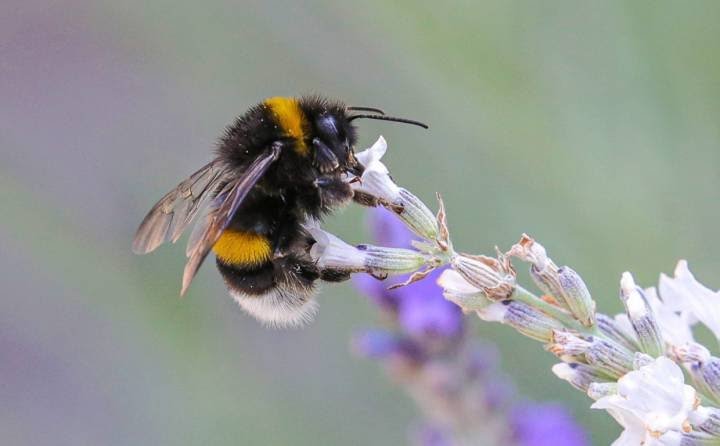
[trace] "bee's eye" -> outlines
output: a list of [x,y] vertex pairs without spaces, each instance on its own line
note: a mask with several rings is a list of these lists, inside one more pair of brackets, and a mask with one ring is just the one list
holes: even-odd
[[337,124],[335,118],[332,116],[326,115],[320,117],[317,121],[317,125],[319,132],[336,140],[339,136],[339,132]]

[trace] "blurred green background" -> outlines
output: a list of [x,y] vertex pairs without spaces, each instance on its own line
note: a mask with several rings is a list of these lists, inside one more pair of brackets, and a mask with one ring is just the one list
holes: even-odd
[[[131,256],[129,246],[136,226],[156,199],[206,161],[221,129],[250,105],[268,96],[320,93],[431,123],[431,131],[370,121],[361,122],[361,147],[383,134],[389,141],[388,163],[398,181],[432,204],[435,190],[445,194],[455,244],[469,252],[490,253],[496,244],[506,249],[525,231],[539,239],[559,264],[569,264],[584,276],[605,312],[618,312],[617,285],[621,271],[632,270],[642,285],[654,284],[660,272],[671,272],[678,258],[687,258],[699,279],[717,289],[720,242],[715,233],[720,217],[720,2],[580,1],[353,2],[99,1],[4,0],[0,6],[0,263],[0,439],[7,445],[72,444],[134,445],[247,444],[400,444],[415,413],[412,405],[374,363],[353,358],[347,344],[353,331],[377,324],[377,311],[348,285],[324,287],[318,321],[303,330],[269,331],[242,313],[226,294],[216,270],[205,266],[185,299],[178,298],[184,246],[165,247],[147,258]],[[588,398],[551,376],[552,357],[538,345],[503,327],[475,324],[478,335],[501,344],[504,366],[528,398],[566,401],[592,434],[594,445],[610,444],[619,430],[605,413],[590,411]],[[367,238],[360,209],[353,207],[327,220],[328,227],[349,241],[360,242]]]

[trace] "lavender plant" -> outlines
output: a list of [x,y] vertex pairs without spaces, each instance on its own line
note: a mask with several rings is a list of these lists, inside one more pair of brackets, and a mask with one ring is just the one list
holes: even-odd
[[[620,296],[626,312],[612,316],[597,312],[595,302],[580,275],[569,267],[556,265],[539,242],[526,235],[505,253],[499,251],[493,256],[463,254],[455,250],[451,241],[442,199],[436,216],[410,192],[394,183],[381,159],[387,148],[382,136],[373,146],[357,156],[367,168],[355,188],[377,198],[379,204],[391,211],[419,238],[408,247],[398,248],[368,245],[352,246],[318,228],[311,228],[318,241],[311,253],[320,265],[356,272],[365,272],[379,279],[402,273],[412,273],[405,282],[392,284],[390,288],[408,285],[434,274],[442,266],[449,265],[437,279],[445,298],[467,313],[475,313],[481,320],[509,325],[525,336],[540,342],[561,361],[551,369],[554,374],[594,399],[591,408],[605,410],[625,429],[613,445],[720,445],[720,359],[693,338],[693,326],[703,324],[720,340],[720,293],[703,286],[691,274],[685,261],[679,261],[673,277],[661,275],[658,289],[638,287],[630,273],[624,273],[620,281]],[[517,283],[513,259],[528,263],[531,277],[540,293],[536,294]],[[422,307],[431,304],[423,299],[418,305]]]
[[[587,444],[585,433],[564,408],[555,404],[541,404],[517,401],[509,378],[502,374],[497,368],[497,353],[492,345],[480,343],[468,338],[464,319],[460,308],[443,297],[442,290],[435,282],[442,271],[437,269],[421,282],[389,291],[386,284],[366,275],[355,275],[355,282],[358,288],[375,303],[388,323],[388,329],[369,330],[356,336],[353,343],[356,351],[383,364],[393,380],[403,387],[421,409],[424,419],[413,431],[413,443],[425,446],[448,445],[534,445],[581,446]],[[380,207],[371,212],[371,224],[375,241],[384,246],[411,248],[412,233],[391,213]]]

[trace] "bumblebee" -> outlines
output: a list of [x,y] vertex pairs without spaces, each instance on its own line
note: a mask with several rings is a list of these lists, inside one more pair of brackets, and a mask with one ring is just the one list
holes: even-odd
[[183,274],[181,295],[185,294],[193,278],[210,251],[214,251],[217,266],[231,295],[247,313],[268,324],[277,326],[298,325],[309,320],[316,311],[314,292],[318,280],[337,282],[349,278],[344,272],[319,269],[309,256],[309,249],[315,242],[304,227],[353,200],[366,205],[374,205],[372,198],[354,194],[350,183],[361,175],[364,168],[353,155],[358,133],[352,122],[360,118],[392,121],[428,127],[420,122],[387,116],[377,108],[347,106],[340,102],[314,97],[272,97],[252,107],[228,127],[219,141],[215,159],[194,173],[156,203],[139,226],[133,244],[133,251],[139,255],[151,252],[164,242],[176,242],[197,216],[198,221],[190,236],[186,251],[188,259]]

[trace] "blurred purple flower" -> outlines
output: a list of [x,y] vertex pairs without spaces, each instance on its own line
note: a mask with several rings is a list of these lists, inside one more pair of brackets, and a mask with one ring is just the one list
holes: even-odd
[[452,442],[448,437],[446,432],[435,426],[425,424],[425,425],[420,426],[412,432],[412,439],[411,441],[413,445],[422,446],[452,446]]
[[354,274],[352,278],[353,283],[359,291],[370,299],[382,310],[393,314],[397,311],[399,295],[398,290],[391,291],[386,288],[391,284],[387,281],[380,281],[368,274]]
[[425,279],[397,290],[399,296],[398,320],[402,327],[412,336],[423,336],[454,337],[463,331],[463,315],[459,307],[445,299],[440,288],[436,283],[441,271],[437,270],[428,275]]
[[422,361],[423,354],[418,346],[412,341],[395,332],[380,330],[368,330],[353,337],[353,347],[356,352],[365,357],[376,359],[384,359],[392,356],[396,356],[415,361]]
[[541,404],[532,403],[516,406],[511,417],[515,444],[523,446],[585,446],[589,444],[586,433],[566,409],[558,404]]
[[382,207],[376,207],[369,210],[368,218],[369,226],[371,230],[372,237],[376,243],[382,246],[404,248],[412,248],[411,242],[415,236],[405,225],[401,220],[391,212]]

